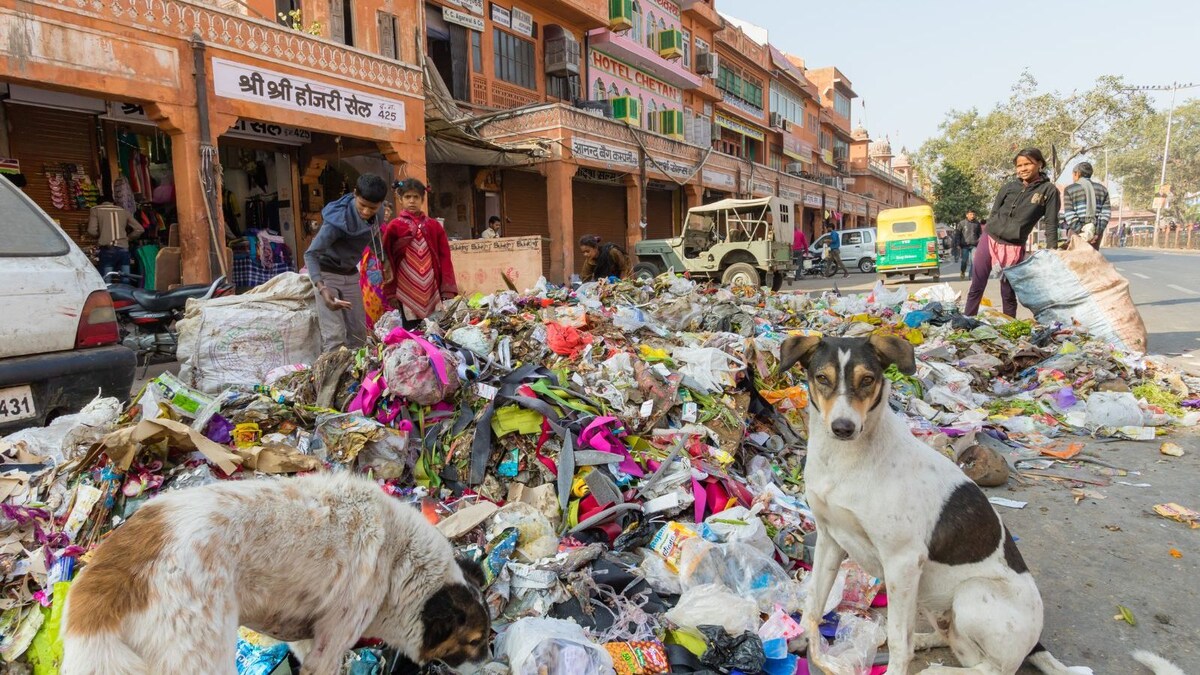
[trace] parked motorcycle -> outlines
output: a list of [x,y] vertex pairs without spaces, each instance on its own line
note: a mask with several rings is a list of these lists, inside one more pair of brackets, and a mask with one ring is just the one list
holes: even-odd
[[796,281],[803,279],[813,277],[821,277],[828,278],[833,276],[835,269],[833,262],[826,257],[819,257],[806,255],[802,258],[801,267],[796,274]]
[[130,283],[140,281],[138,275],[129,275],[124,279],[118,271],[106,275],[109,293],[112,298],[117,317],[122,344],[134,351],[142,364],[147,366],[154,357],[174,359],[177,346],[175,324],[182,316],[188,299],[208,299],[225,296],[233,293],[235,289],[223,276],[208,284],[185,285],[166,291],[159,291],[144,289]]

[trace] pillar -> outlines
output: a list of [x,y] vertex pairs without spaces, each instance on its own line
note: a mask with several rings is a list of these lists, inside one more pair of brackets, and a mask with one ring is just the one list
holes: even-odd
[[576,165],[561,161],[556,161],[545,164],[548,216],[551,252],[551,282],[567,283],[574,271],[575,237],[573,202],[573,177],[577,169]]
[[[147,115],[170,136],[172,145],[172,166],[175,183],[178,228],[181,262],[181,284],[206,283],[211,281],[216,263],[212,255],[214,250],[223,251],[225,247],[223,228],[218,220],[215,228],[209,227],[209,217],[201,182],[202,159],[199,115],[196,108],[163,104],[148,104],[146,108]],[[213,170],[218,165],[217,159],[214,155],[211,159]],[[217,243],[215,249],[213,243],[214,229]]]
[[642,180],[636,175],[627,175],[624,179],[627,222],[625,249],[632,256],[635,245],[644,238],[645,231],[642,226],[644,216],[642,208]]
[[685,210],[689,210],[703,205],[703,199],[704,187],[701,185],[689,185],[683,186],[683,190],[685,199]]

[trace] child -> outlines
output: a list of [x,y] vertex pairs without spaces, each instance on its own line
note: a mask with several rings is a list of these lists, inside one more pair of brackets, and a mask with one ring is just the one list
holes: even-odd
[[439,222],[427,216],[422,210],[428,188],[419,180],[411,178],[393,184],[399,199],[400,213],[383,230],[383,247],[392,268],[391,280],[384,285],[385,295],[393,306],[401,310],[405,327],[411,330],[420,326],[422,321],[436,311],[441,301],[455,297],[458,292],[447,236]]

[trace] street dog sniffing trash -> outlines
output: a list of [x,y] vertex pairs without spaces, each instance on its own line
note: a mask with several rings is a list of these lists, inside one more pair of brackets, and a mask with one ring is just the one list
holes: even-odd
[[[889,406],[890,385],[883,372],[893,364],[905,375],[916,374],[915,352],[906,340],[888,336],[857,338],[790,337],[781,347],[781,371],[800,363],[809,382],[809,437],[805,476],[807,499],[817,522],[818,535],[813,568],[814,582],[804,614],[809,643],[809,661],[821,666],[821,640],[817,625],[843,560],[848,556],[869,573],[886,581],[888,594],[887,635],[890,675],[907,675],[915,650],[949,646],[963,667],[932,666],[921,672],[932,675],[944,674],[1013,675],[1026,659],[1045,674],[1092,673],[1089,668],[1065,666],[1042,647],[1043,605],[1039,590],[1015,543],[981,490],[949,459],[914,437],[903,420]],[[932,634],[915,634],[919,612],[935,628]]]
[[313,640],[302,667],[304,675],[331,675],[339,671],[344,654],[362,637],[379,638],[418,663],[442,662],[451,666],[483,661],[491,635],[489,616],[479,588],[483,576],[479,567],[457,561],[451,544],[417,510],[385,494],[375,482],[345,474],[320,474],[297,478],[227,482],[165,494],[149,502],[102,543],[69,591],[65,618],[63,675],[146,675],[166,673],[235,673],[237,631],[240,626],[289,642]]

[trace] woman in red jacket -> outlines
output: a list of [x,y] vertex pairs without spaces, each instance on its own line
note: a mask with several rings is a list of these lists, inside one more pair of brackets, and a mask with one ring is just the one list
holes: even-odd
[[441,301],[455,297],[458,292],[447,236],[441,224],[424,213],[422,209],[428,189],[420,180],[410,178],[393,184],[399,199],[400,212],[397,217],[385,226],[383,233],[383,246],[392,270],[391,279],[384,284],[384,291],[391,304],[402,312],[405,327],[411,330],[420,326],[423,320],[436,311]]

